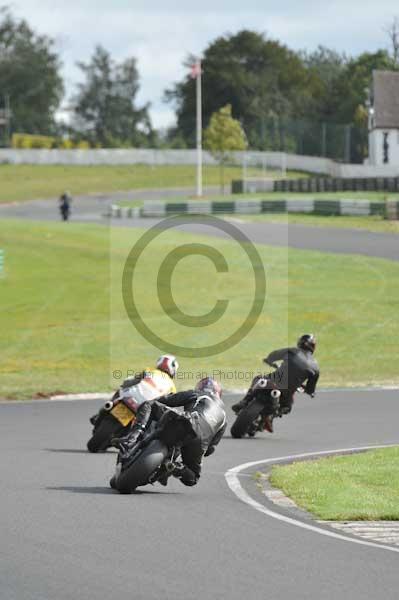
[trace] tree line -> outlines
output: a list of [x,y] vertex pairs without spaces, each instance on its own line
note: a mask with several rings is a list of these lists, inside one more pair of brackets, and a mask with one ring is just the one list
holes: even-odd
[[[353,57],[322,46],[313,51],[296,52],[280,42],[264,34],[248,30],[218,37],[205,48],[202,61],[203,105],[203,127],[208,128],[212,115],[227,105],[231,106],[232,117],[239,121],[251,148],[261,150],[285,150],[303,153],[336,156],[344,155],[345,145],[351,160],[362,161],[367,147],[367,114],[365,103],[373,69],[395,70],[399,68],[399,26],[396,18],[387,29],[391,50],[382,49]],[[78,62],[83,77],[69,101],[71,108],[70,123],[66,126],[57,122],[56,115],[66,90],[61,75],[61,61],[52,38],[38,33],[24,20],[17,19],[7,7],[0,8],[0,109],[11,108],[10,132],[69,138],[77,142],[85,139],[91,146],[116,147],[165,147],[186,148],[195,146],[195,82],[190,76],[189,67],[195,58],[191,56],[186,57],[187,75],[164,92],[164,100],[175,109],[176,125],[165,131],[155,131],[149,115],[150,104],[138,105],[137,96],[140,80],[136,59],[132,56],[118,64],[104,47],[97,46],[88,62]]]

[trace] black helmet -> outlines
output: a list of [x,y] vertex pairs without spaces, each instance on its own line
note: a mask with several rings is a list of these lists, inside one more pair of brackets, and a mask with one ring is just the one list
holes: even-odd
[[314,335],[312,334],[304,334],[298,339],[297,343],[297,347],[311,352],[314,353],[316,346],[316,339]]
[[220,399],[222,395],[222,388],[218,382],[209,377],[205,377],[198,382],[196,386],[196,391],[201,392],[207,393],[214,397],[218,397]]

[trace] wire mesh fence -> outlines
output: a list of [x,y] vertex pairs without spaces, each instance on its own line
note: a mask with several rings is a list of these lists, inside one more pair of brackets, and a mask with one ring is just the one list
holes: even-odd
[[292,153],[301,155],[318,156],[329,158],[348,163],[353,162],[362,163],[367,151],[367,130],[351,124],[340,124],[307,120],[294,119],[286,117],[264,117],[245,124],[245,129],[249,144],[251,148],[268,151],[276,151]]

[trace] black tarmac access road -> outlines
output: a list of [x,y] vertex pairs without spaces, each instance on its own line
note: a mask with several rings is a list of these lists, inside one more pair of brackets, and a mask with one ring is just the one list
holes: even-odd
[[[90,431],[88,419],[99,403],[90,402],[41,402],[0,404],[0,446],[1,460],[0,529],[1,533],[0,600],[108,600],[112,598],[133,598],[137,600],[197,600],[201,598],[237,600],[281,599],[306,600],[313,599],[398,600],[398,554],[333,539],[277,521],[256,511],[236,497],[226,484],[224,473],[230,468],[245,462],[321,450],[398,442],[398,392],[363,391],[359,392],[321,392],[316,399],[298,398],[292,415],[277,422],[275,435],[263,434],[254,439],[233,440],[228,433],[214,455],[205,461],[202,478],[195,488],[186,488],[173,479],[166,489],[157,484],[130,496],[120,496],[107,487],[116,456],[114,451],[92,456],[84,450]],[[257,501],[266,502],[249,475],[243,475],[245,487]]]

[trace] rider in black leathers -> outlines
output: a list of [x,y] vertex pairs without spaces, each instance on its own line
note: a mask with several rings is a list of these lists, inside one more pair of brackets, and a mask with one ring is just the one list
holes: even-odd
[[70,208],[72,199],[70,193],[68,192],[64,192],[59,199],[59,206],[62,218],[64,221],[68,221],[70,214]]
[[[183,467],[175,471],[173,475],[179,478],[184,485],[191,486],[195,485],[200,478],[203,456],[210,456],[214,451],[216,446],[220,441],[226,429],[227,424],[225,407],[221,397],[221,388],[219,384],[210,378],[205,378],[199,381],[195,389],[168,395],[153,401],[143,403],[138,410],[135,423],[128,435],[122,438],[115,438],[111,441],[112,445],[125,452],[129,452],[139,440],[152,419],[159,420],[167,408],[184,407],[184,415],[190,422],[194,435],[181,449],[181,455],[183,463]],[[160,483],[166,484],[167,479]]]
[[[304,334],[298,339],[297,347],[292,347],[276,350],[270,353],[263,361],[272,367],[276,370],[265,376],[262,375],[255,377],[245,397],[238,403],[232,406],[233,411],[237,413],[251,401],[254,397],[253,387],[256,382],[264,377],[274,383],[277,389],[281,391],[279,414],[288,414],[292,409],[295,391],[304,385],[304,392],[314,398],[317,383],[319,376],[319,367],[317,362],[313,356],[316,346],[316,340],[314,334]],[[267,428],[271,433],[273,430],[272,421],[273,417],[272,415],[267,424]],[[280,367],[275,363],[282,360]]]

